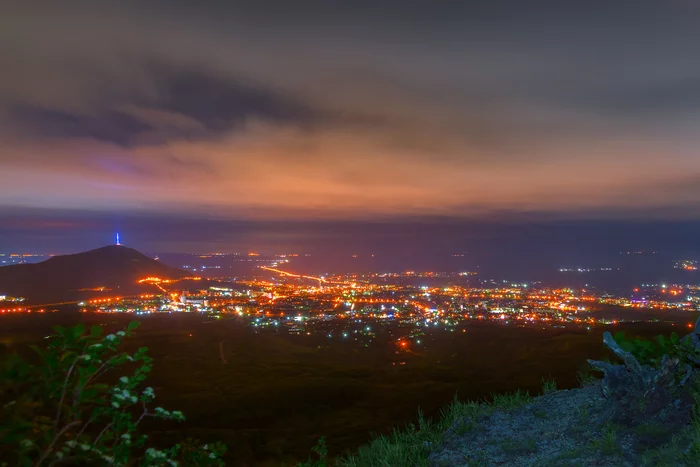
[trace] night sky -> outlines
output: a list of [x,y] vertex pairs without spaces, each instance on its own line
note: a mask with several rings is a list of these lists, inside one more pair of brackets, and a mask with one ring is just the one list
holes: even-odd
[[0,250],[74,251],[111,242],[111,233],[120,230],[126,243],[154,251],[235,251],[241,248],[346,248],[420,247],[438,240],[445,249],[467,249],[481,244],[473,239],[504,239],[546,246],[545,237],[565,248],[616,249],[629,245],[663,247],[666,241],[691,251],[700,233],[700,59],[700,4],[691,0],[583,1],[319,1],[189,2],[172,0],[143,2],[2,2],[0,21]]

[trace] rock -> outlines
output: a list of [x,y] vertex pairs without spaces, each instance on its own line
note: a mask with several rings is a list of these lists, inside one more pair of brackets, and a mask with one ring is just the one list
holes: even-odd
[[[684,355],[680,358],[663,357],[658,368],[642,364],[617,344],[607,331],[603,338],[605,345],[624,363],[620,364],[589,360],[590,365],[604,373],[603,380],[577,389],[555,391],[536,398],[526,405],[515,409],[485,409],[457,420],[445,434],[443,441],[432,446],[428,462],[431,467],[456,466],[519,466],[523,467],[585,465],[608,466],[636,466],[659,461],[659,457],[648,457],[658,448],[672,444],[677,447],[672,456],[663,458],[669,465],[698,466],[697,459],[685,457],[696,436],[690,424],[693,401],[689,382],[698,375],[697,366],[688,363]],[[682,340],[700,351],[700,318],[694,332]],[[664,456],[671,455],[669,451],[664,451]]]

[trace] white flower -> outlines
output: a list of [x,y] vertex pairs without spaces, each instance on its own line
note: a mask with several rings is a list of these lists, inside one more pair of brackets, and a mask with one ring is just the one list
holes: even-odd
[[214,453],[210,453],[209,456],[209,458],[214,459],[216,458],[216,455]]
[[113,401],[111,405],[115,408],[118,408],[119,407],[119,403],[115,401]]
[[66,445],[72,448],[76,446],[77,444],[78,443],[74,440],[70,440],[66,442]]
[[105,340],[112,341],[116,339],[116,336],[114,334],[110,334],[105,337]]
[[118,335],[116,336],[123,337],[125,336],[125,332],[123,331],[118,331],[116,334]]
[[169,458],[168,463],[171,467],[177,467],[178,465],[179,464],[175,461],[170,459]]
[[82,355],[81,358],[86,361],[89,361],[91,359],[90,355],[89,355],[85,354],[87,355]]
[[136,403],[138,399],[137,398],[136,396],[131,396],[130,400],[131,400],[132,403]]
[[121,383],[126,384],[129,382],[129,378],[125,376],[121,376],[119,380]]
[[91,446],[87,444],[83,444],[79,447],[84,451],[89,451],[91,447]]
[[208,444],[206,444],[203,446],[203,450],[206,450],[204,451],[208,450]]
[[146,451],[146,455],[153,458],[162,458],[167,457],[165,453],[152,448],[150,448]]

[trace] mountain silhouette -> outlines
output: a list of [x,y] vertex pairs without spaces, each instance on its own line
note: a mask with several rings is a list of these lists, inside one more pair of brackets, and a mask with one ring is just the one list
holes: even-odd
[[119,245],[111,245],[105,247],[76,254],[57,256],[36,264],[22,264],[0,267],[0,295],[19,297],[25,297],[29,303],[49,303],[57,301],[79,300],[96,294],[87,289],[103,287],[109,289],[106,293],[111,296],[120,296],[151,291],[148,286],[140,285],[138,281],[146,277],[159,277],[163,279],[176,279],[186,277],[186,272],[163,264],[133,249]]

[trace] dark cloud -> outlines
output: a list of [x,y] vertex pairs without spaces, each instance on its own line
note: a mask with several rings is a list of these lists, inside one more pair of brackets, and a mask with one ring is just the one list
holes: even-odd
[[36,5],[16,1],[0,10],[0,43],[8,45],[0,56],[0,162],[5,178],[0,186],[0,206],[180,212],[185,217],[202,210],[213,216],[257,218],[371,218],[413,216],[527,216],[534,212],[555,217],[637,216],[646,209],[654,216],[696,216],[690,191],[668,189],[678,177],[700,175],[697,77],[700,73],[694,46],[700,39],[695,6],[682,1],[592,2],[533,1],[455,2],[387,1],[332,2],[276,1],[207,3],[162,1],[101,4],[84,1]]
[[301,124],[320,119],[322,115],[303,103],[282,93],[229,79],[192,69],[175,69],[167,67],[154,67],[154,80],[158,90],[158,98],[152,105],[158,108],[190,117],[200,122],[209,130],[220,132],[229,130],[252,118],[257,118],[279,124]]
[[64,111],[36,107],[31,105],[19,104],[9,108],[8,116],[29,138],[89,138],[99,141],[103,141],[127,147],[137,136],[153,128],[136,119],[118,112],[108,111],[96,116],[74,114]]
[[145,76],[156,91],[152,96],[123,96],[117,100],[110,100],[113,89],[106,88],[96,101],[103,103],[89,110],[90,114],[80,114],[66,110],[39,107],[35,105],[24,103],[13,104],[7,108],[6,118],[29,138],[87,138],[126,147],[147,144],[161,144],[170,140],[206,138],[237,130],[249,120],[258,119],[274,124],[303,126],[331,118],[293,98],[273,90],[240,82],[233,78],[220,76],[191,68],[147,64],[140,66]]

